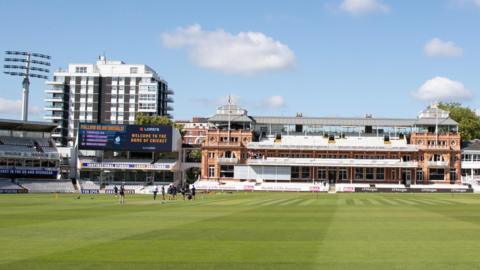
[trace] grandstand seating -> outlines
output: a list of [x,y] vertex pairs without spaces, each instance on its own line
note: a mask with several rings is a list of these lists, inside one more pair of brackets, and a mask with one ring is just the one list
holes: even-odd
[[0,142],[4,144],[12,145],[25,146],[34,146],[34,143],[32,139],[30,138],[12,137],[5,136],[1,136],[0,138]]
[[53,147],[49,138],[26,138],[16,137],[0,136],[0,151],[5,151],[28,152],[41,152],[40,148],[36,148],[35,145],[40,146],[43,152],[50,153],[57,153],[57,148]]
[[52,145],[50,139],[48,138],[36,138],[35,140],[38,144],[40,146],[43,148],[46,147],[50,147]]
[[56,153],[57,151],[57,149],[53,147],[42,147],[43,151],[43,152],[48,153]]
[[100,186],[92,181],[79,181],[80,185],[81,188],[84,189],[100,189]]
[[27,189],[31,192],[36,193],[51,193],[55,192],[62,193],[75,193],[76,191],[71,181],[55,180],[46,181],[44,180],[38,180],[22,179],[17,181],[18,184]]
[[10,151],[27,152],[36,152],[37,150],[33,147],[26,146],[12,145],[0,145],[0,151]]
[[0,190],[12,190],[23,189],[22,187],[16,184],[12,183],[10,179],[0,179]]

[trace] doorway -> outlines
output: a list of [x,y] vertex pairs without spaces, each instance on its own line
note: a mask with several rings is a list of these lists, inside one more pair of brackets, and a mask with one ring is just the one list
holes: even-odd
[[328,173],[328,178],[329,184],[334,184],[336,183],[337,175],[337,171],[335,170],[329,170]]
[[402,184],[403,184],[407,187],[409,187],[411,184],[411,171],[408,169],[404,169],[406,170],[402,170],[402,176],[401,174]]

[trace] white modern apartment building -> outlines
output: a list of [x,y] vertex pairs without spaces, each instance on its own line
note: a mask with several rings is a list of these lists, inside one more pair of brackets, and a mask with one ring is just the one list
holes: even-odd
[[174,101],[171,97],[173,93],[166,81],[159,77],[155,71],[147,65],[139,64],[126,64],[121,61],[114,61],[108,60],[104,57],[100,57],[95,64],[69,64],[68,70],[59,70],[54,73],[53,80],[47,82],[46,94],[45,119],[59,125],[52,135],[58,146],[66,146],[74,143],[78,129],[78,124],[82,122],[113,124],[134,124],[137,112],[152,115],[162,115],[171,117],[170,113],[174,109],[169,105]]

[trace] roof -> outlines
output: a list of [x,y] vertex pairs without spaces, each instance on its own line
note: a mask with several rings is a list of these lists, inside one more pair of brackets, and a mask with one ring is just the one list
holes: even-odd
[[[254,116],[253,118],[257,124],[280,124],[303,125],[312,125],[335,126],[403,126],[408,127],[418,125],[435,125],[437,120],[434,118],[423,118],[419,119],[415,118],[365,118],[331,117],[287,117],[265,116]],[[449,117],[445,119],[438,119],[438,125],[457,125],[459,124]]]
[[227,121],[236,122],[247,122],[249,123],[253,121],[249,116],[245,115],[235,115],[221,114],[217,114],[208,119],[209,122],[229,122]]
[[6,119],[0,119],[0,129],[3,130],[23,131],[42,132],[52,132],[57,126],[57,124],[50,123],[46,122],[30,121],[25,121]]
[[467,141],[463,142],[462,145],[462,151],[480,151],[480,140],[476,139],[478,140]]

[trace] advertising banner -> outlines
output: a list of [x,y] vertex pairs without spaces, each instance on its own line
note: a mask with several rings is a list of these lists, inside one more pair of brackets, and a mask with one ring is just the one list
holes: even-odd
[[14,167],[2,166],[0,169],[0,177],[11,178],[44,178],[53,179],[57,177],[58,171],[56,168],[52,168],[30,167]]
[[168,125],[164,126],[142,125],[99,124],[91,124],[83,123],[80,124],[78,140],[79,149],[86,150],[103,150],[122,151],[145,152],[172,152],[172,126]]

